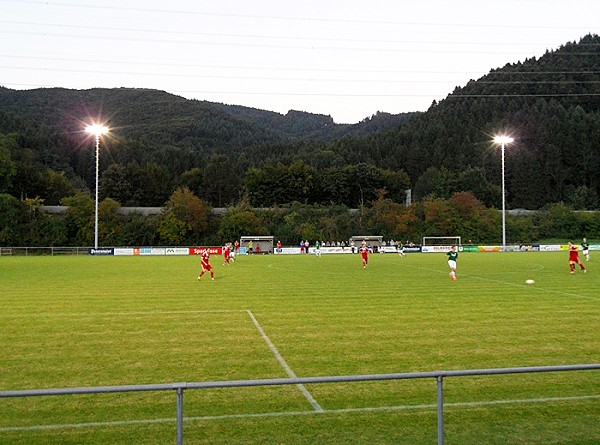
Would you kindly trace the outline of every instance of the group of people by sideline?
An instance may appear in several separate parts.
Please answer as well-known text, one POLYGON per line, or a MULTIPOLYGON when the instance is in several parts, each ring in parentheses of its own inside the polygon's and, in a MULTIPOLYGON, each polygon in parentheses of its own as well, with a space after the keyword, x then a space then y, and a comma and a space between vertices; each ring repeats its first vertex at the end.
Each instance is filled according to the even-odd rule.
MULTIPOLYGON (((577 265, 584 274, 588 271, 579 258, 579 246, 571 241, 568 242, 569 263, 570 273, 574 275, 577 265)), ((459 255, 458 247, 454 244, 446 254, 448 266, 450 270, 449 276, 453 281, 457 281, 457 262, 459 255)), ((200 280, 205 273, 209 272, 212 280, 214 280, 214 271, 210 261, 210 254, 207 248, 201 252, 200 271, 197 279, 200 280)), ((235 243, 226 243, 222 249, 224 261, 223 265, 228 266, 234 261, 239 248, 239 244, 237 240, 235 243)), ((361 258, 363 269, 367 269, 369 257, 369 248, 364 240, 358 250, 361 258)), ((589 244, 584 237, 581 246, 582 253, 586 261, 590 261, 589 244)), ((310 242, 302 240, 300 244, 300 249, 302 254, 309 254, 310 242)), ((316 256, 320 256, 320 249, 321 245, 318 240, 313 247, 316 256)), ((249 243, 248 253, 252 253, 252 245, 249 243)), ((279 240, 276 247, 281 250, 281 243, 279 240)))

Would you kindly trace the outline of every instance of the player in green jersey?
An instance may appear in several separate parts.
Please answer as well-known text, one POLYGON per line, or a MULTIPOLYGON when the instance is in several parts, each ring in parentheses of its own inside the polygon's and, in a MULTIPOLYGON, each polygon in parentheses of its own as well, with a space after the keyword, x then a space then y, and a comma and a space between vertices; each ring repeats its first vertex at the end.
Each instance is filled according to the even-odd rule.
POLYGON ((583 238, 583 240, 581 244, 582 252, 586 259, 586 261, 589 261, 590 258, 589 253, 589 243, 588 243, 586 238, 583 238))
POLYGON ((449 250, 446 254, 448 257, 448 264, 450 268, 450 273, 449 275, 452 280, 456 281, 457 279, 456 275, 457 261, 458 255, 457 246, 453 245, 450 251, 449 250))

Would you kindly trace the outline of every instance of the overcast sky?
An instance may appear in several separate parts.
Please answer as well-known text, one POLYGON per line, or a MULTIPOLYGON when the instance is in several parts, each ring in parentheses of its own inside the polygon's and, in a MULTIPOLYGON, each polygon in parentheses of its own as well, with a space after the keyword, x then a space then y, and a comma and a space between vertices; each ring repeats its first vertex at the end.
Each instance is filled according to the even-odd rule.
POLYGON ((0 85, 13 89, 60 87, 76 89, 129 87, 158 89, 184 97, 282 112, 293 110, 329 115, 338 123, 355 123, 380 111, 392 113, 427 110, 433 101, 445 98, 453 89, 504 65, 539 56, 566 43, 577 41, 588 33, 600 34, 600 0, 505 0, 497 3, 480 0, 430 1, 366 0, 216 0, 72 0, 60 1, 0 0, 0 85))

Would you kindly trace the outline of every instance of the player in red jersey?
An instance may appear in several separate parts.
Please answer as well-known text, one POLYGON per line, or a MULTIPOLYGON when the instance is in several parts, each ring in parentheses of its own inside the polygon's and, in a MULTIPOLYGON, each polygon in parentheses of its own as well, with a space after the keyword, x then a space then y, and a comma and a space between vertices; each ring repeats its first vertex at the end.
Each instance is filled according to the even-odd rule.
POLYGON ((201 256, 201 271, 199 275, 198 274, 198 279, 199 281, 206 271, 209 271, 211 276, 211 280, 214 280, 214 272, 212 267, 210 264, 210 256, 209 252, 206 249, 202 251, 201 256))
POLYGON ((369 251, 368 246, 367 246, 365 241, 363 241, 362 244, 361 248, 359 250, 360 255, 361 253, 363 268, 366 268, 368 264, 368 257, 369 251))
POLYGON ((581 270, 585 273, 586 269, 584 265, 580 262, 578 248, 573 242, 569 241, 568 246, 569 244, 569 265, 571 274, 575 273, 576 268, 575 265, 578 264, 581 270))
POLYGON ((225 265, 230 265, 231 251, 231 247, 230 243, 226 243, 223 247, 224 266, 225 265))

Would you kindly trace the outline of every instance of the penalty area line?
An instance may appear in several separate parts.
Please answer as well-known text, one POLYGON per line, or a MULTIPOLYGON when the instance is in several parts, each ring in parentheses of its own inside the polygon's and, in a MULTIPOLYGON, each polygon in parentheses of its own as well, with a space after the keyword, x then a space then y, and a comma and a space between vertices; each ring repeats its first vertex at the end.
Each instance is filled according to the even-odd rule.
MULTIPOLYGON (((437 404, 419 404, 417 405, 406 405, 337 409, 325 410, 318 412, 314 410, 308 411, 299 411, 260 413, 235 414, 216 416, 202 416, 184 417, 184 422, 218 421, 227 420, 261 418, 286 417, 329 414, 331 415, 357 413, 426 410, 437 410, 437 404)), ((147 424, 176 423, 177 418, 161 418, 157 419, 135 420, 77 423, 45 425, 17 426, 0 427, 0 432, 31 431, 92 428, 96 427, 105 427, 147 424)), ((490 406, 518 404, 537 404, 592 400, 600 399, 600 395, 590 395, 586 396, 558 397, 545 398, 517 399, 496 400, 475 402, 454 402, 444 403, 444 408, 476 408, 490 406)))
POLYGON ((73 313, 59 313, 15 314, 0 314, 0 318, 26 318, 41 317, 45 318, 54 317, 98 317, 121 316, 150 315, 173 315, 196 314, 229 313, 241 313, 246 312, 241 309, 233 310, 191 310, 169 311, 144 311, 122 312, 105 312, 87 313, 83 312, 73 313))
MULTIPOLYGON (((289 366, 281 355, 276 347, 267 336, 264 330, 255 317, 251 310, 246 311, 263 339, 287 374, 291 378, 298 378, 294 372, 289 366)), ((306 388, 303 384, 296 384, 297 387, 309 402, 316 412, 323 412, 323 409, 306 388)))

